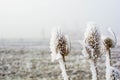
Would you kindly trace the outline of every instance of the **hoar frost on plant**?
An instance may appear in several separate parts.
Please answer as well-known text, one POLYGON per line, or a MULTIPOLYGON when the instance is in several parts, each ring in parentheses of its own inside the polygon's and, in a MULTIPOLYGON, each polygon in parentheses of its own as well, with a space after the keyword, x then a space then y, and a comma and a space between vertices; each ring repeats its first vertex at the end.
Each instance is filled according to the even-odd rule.
POLYGON ((92 76, 92 80, 97 80, 97 76, 96 78, 97 74, 96 69, 98 67, 94 66, 95 64, 93 60, 89 60, 89 62, 91 65, 90 66, 90 70, 93 71, 91 72, 95 74, 93 75, 92 76))
POLYGON ((52 61, 62 58, 61 54, 62 55, 64 55, 64 56, 68 55, 69 51, 70 53, 70 48, 71 44, 70 46, 70 41, 67 35, 64 36, 61 31, 60 28, 56 28, 58 29, 53 29, 51 36, 52 34, 51 38, 50 43, 50 49, 52 53, 51 55, 52 57, 52 61), (59 55, 59 53, 60 53, 60 54, 59 55))
POLYGON ((58 43, 58 36, 60 36, 61 32, 57 31, 59 30, 54 28, 51 34, 52 36, 51 35, 50 45, 50 49, 52 53, 51 52, 52 62, 54 61, 54 60, 62 58, 63 57, 59 54, 55 54, 58 53, 56 51, 56 47, 58 46, 56 46, 58 43))
POLYGON ((111 28, 109 26, 108 30, 111 34, 113 38, 113 46, 111 47, 115 47, 115 46, 117 43, 117 39, 115 34, 111 28))
POLYGON ((108 50, 108 49, 113 48, 114 48, 117 42, 116 36, 114 32, 113 32, 111 28, 108 28, 108 30, 111 35, 112 36, 103 36, 102 39, 104 47, 108 50))
POLYGON ((101 38, 99 30, 96 26, 96 24, 92 22, 91 22, 87 24, 87 28, 85 33, 85 37, 83 41, 83 51, 82 52, 85 58, 88 59, 89 64, 90 62, 90 67, 92 74, 92 80, 98 80, 98 76, 97 65, 96 67, 97 60, 100 55, 101 46, 100 48, 101 44, 101 41, 100 43, 101 38))
POLYGON ((61 71, 62 71, 62 75, 64 79, 64 80, 68 80, 68 78, 65 67, 66 67, 65 62, 65 56, 67 56, 70 51, 70 46, 68 37, 63 35, 60 30, 60 29, 55 30, 55 28, 52 33, 52 36, 50 42, 50 49, 52 53, 51 52, 52 61, 58 60, 57 61, 59 62, 61 71))
POLYGON ((84 45, 83 52, 84 56, 88 58, 96 59, 100 54, 100 44, 101 44, 100 40, 101 38, 100 33, 98 28, 97 28, 95 23, 89 23, 88 22, 87 27, 85 34, 84 42, 83 47, 84 45), (92 54, 92 52, 93 52, 93 53, 92 54))
POLYGON ((114 48, 117 42, 117 40, 115 34, 111 29, 110 27, 108 30, 111 34, 113 36, 111 37, 108 36, 103 38, 102 41, 105 49, 106 55, 106 80, 120 80, 120 71, 117 69, 113 67, 112 68, 111 57, 111 48, 114 48), (112 37, 113 37, 113 38, 112 39, 112 37))

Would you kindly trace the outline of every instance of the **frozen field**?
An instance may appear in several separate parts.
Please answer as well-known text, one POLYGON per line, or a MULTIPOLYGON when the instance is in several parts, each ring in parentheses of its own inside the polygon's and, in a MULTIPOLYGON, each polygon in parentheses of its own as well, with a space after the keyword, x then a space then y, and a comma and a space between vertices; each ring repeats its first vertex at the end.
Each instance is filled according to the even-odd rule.
MULTIPOLYGON (((49 48, 48 41, 46 42, 35 43, 33 44, 32 42, 28 43, 24 43, 6 44, 1 44, 0 47, 0 80, 63 80, 61 74, 61 73, 58 62, 53 63, 51 62, 51 58, 49 48)), ((89 64, 83 58, 81 52, 82 48, 81 45, 80 45, 76 43, 72 43, 72 49, 70 54, 66 57, 67 65, 67 72, 70 77, 71 80, 91 80, 91 75, 89 67, 89 64)), ((120 46, 117 46, 116 48, 112 50, 112 62, 115 67, 120 68, 120 50, 120 46)), ((98 62, 99 70, 99 74, 100 80, 105 80, 105 58, 104 56, 106 55, 102 55, 98 62)))

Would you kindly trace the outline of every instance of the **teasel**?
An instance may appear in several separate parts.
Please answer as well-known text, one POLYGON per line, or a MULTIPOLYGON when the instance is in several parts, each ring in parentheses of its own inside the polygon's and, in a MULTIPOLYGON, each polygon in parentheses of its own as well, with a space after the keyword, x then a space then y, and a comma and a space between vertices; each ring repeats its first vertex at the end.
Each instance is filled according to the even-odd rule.
POLYGON ((66 71, 66 66, 65 61, 66 63, 65 56, 67 56, 70 52, 71 46, 70 41, 67 35, 66 37, 61 31, 60 28, 55 29, 53 30, 50 42, 50 49, 52 53, 52 55, 51 53, 53 63, 54 61, 58 61, 60 65, 60 68, 62 72, 62 77, 63 75, 64 80, 69 80, 69 78, 66 71))
POLYGON ((83 51, 82 52, 84 56, 88 61, 90 63, 90 67, 92 74, 92 80, 98 80, 98 75, 97 64, 97 60, 100 55, 100 51, 101 47, 100 49, 101 41, 101 36, 98 28, 96 24, 92 22, 91 22, 87 24, 87 28, 85 33, 85 37, 83 41, 83 51))
POLYGON ((111 33, 112 37, 108 37, 107 35, 107 37, 103 37, 102 41, 105 49, 104 49, 106 53, 106 80, 120 80, 120 71, 114 67, 112 67, 111 60, 111 49, 114 48, 117 42, 117 39, 115 34, 110 27, 109 29, 108 27, 108 31, 111 33))

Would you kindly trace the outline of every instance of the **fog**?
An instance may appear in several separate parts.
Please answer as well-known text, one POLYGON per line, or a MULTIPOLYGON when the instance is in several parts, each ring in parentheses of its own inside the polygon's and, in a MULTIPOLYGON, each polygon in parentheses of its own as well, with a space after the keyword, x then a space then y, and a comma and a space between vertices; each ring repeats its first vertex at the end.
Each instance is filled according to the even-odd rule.
POLYGON ((57 27, 60 26, 63 30, 64 32, 69 34, 70 36, 74 36, 76 33, 78 37, 81 37, 86 27, 86 23, 90 21, 93 21, 97 23, 103 33, 104 33, 107 31, 106 29, 111 26, 117 35, 120 34, 119 30, 120 22, 119 24, 120 18, 120 9, 119 11, 120 5, 120 0, 1 0, 0 3, 0 38, 43 38, 43 37, 47 38, 50 36, 50 32, 53 27, 57 27))

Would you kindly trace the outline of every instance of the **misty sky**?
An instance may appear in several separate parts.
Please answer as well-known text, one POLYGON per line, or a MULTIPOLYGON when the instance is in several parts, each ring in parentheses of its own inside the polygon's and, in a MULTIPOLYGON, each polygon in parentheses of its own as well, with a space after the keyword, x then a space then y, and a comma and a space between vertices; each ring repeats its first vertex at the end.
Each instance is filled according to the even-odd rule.
POLYGON ((40 38, 41 35, 50 35, 50 32, 53 27, 61 26, 63 30, 64 29, 67 32, 72 34, 72 31, 74 36, 74 32, 78 32, 78 35, 80 32, 84 32, 84 31, 86 27, 86 23, 90 21, 95 21, 100 27, 101 30, 105 32, 108 27, 112 27, 114 31, 116 31, 117 34, 120 34, 120 27, 119 29, 120 23, 120 0, 0 0, 0 38, 40 38), (65 28, 62 27, 67 27, 65 28))

